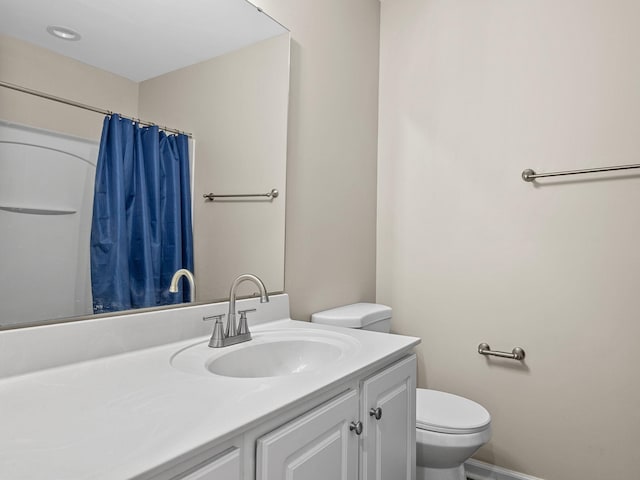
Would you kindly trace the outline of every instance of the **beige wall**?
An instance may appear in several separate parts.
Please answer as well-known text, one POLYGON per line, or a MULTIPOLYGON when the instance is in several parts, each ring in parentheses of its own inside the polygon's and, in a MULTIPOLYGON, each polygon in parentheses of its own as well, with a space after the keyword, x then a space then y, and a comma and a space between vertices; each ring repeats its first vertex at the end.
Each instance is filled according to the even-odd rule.
POLYGON ((485 405, 493 416, 494 437, 477 458, 549 480, 637 478, 640 391, 636 353, 639 336, 640 284, 640 177, 630 172, 606 179, 606 175, 540 181, 538 187, 520 180, 522 169, 553 171, 637 162, 640 119, 639 3, 628 1, 543 0, 535 2, 420 0, 389 0, 382 2, 381 41, 378 248, 377 299, 394 307, 395 331, 421 336, 419 385, 464 395, 485 405), (484 341, 503 351, 520 344, 528 353, 524 366, 512 361, 489 360, 476 354, 477 345, 484 341))
POLYGON ((278 0, 259 0, 253 2, 290 29, 292 36, 291 87, 289 111, 286 224, 285 291, 290 294, 292 318, 307 319, 312 312, 338 305, 362 301, 373 301, 375 296, 375 221, 379 15, 378 0, 300 0, 293 2, 278 0))
MULTIPOLYGON (((124 114, 137 116, 138 90, 137 83, 36 46, 4 35, 0 35, 0 79, 4 81, 101 108, 110 109, 124 114)), ((4 88, 0 88, 0 118, 14 122, 55 131, 99 141, 102 128, 102 117, 98 114, 4 88)))
MULTIPOLYGON (((287 110, 289 79, 289 34, 284 34, 222 56, 151 79, 140 84, 140 116, 165 125, 174 125, 193 133, 195 138, 194 199, 194 243, 199 301, 209 301, 228 297, 230 286, 234 278, 243 273, 254 273, 264 281, 269 291, 284 291, 284 259, 287 110), (266 193, 273 188, 280 190, 280 196, 272 201, 265 199, 249 201, 211 202, 204 200, 202 194, 212 192, 220 194, 245 193, 266 193)), ((256 289, 248 284, 244 293, 250 294, 256 289)))

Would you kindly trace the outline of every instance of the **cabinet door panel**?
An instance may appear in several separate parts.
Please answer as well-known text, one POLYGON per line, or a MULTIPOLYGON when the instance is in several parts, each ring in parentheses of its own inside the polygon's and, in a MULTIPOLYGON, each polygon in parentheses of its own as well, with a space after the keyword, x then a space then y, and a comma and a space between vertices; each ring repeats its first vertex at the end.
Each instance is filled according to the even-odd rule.
POLYGON ((258 439, 257 444, 257 455, 256 476, 257 480, 356 480, 358 465, 358 438, 349 428, 350 423, 357 420, 359 404, 357 391, 349 391, 297 419, 258 439))
POLYGON ((363 382, 361 411, 364 425, 363 439, 361 446, 361 480, 415 480, 415 395, 416 373, 416 356, 412 356, 393 365, 363 382), (377 419, 369 414, 370 410, 381 408, 381 418, 377 419))
POLYGON ((182 480, 240 480, 240 450, 234 447, 221 455, 210 463, 183 478, 182 480))

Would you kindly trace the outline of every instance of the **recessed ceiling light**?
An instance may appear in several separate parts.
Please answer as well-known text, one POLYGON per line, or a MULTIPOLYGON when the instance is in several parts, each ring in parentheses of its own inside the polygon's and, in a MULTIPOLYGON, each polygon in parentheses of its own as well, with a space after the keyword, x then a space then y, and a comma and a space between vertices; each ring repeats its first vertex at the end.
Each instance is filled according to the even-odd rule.
POLYGON ((58 38, 65 40, 72 41, 76 41, 81 39, 81 35, 77 32, 72 29, 66 27, 53 25, 49 25, 46 30, 50 34, 58 38))

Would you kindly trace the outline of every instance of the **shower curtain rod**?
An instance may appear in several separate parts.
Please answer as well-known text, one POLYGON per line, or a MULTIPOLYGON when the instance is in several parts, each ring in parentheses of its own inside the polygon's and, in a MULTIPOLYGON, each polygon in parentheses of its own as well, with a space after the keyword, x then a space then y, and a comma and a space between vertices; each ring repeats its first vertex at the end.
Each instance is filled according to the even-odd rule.
MULTIPOLYGON (((0 81, 0 86, 21 92, 72 106, 94 112, 106 115, 112 115, 116 113, 112 111, 88 105, 52 95, 39 91, 31 89, 14 84, 2 81, 0 81)), ((118 115, 122 118, 148 126, 157 126, 162 130, 173 133, 187 135, 190 139, 194 136, 190 133, 160 125, 137 118, 119 114, 118 115)))

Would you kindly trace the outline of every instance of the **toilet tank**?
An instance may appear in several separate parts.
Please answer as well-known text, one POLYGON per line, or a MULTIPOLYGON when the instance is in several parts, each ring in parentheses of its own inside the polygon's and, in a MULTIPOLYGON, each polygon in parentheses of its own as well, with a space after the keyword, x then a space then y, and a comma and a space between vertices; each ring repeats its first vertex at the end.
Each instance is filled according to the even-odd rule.
POLYGON ((372 303, 356 303, 319 312, 312 314, 311 318, 311 322, 315 323, 374 331, 390 333, 390 326, 392 309, 384 305, 372 303))

